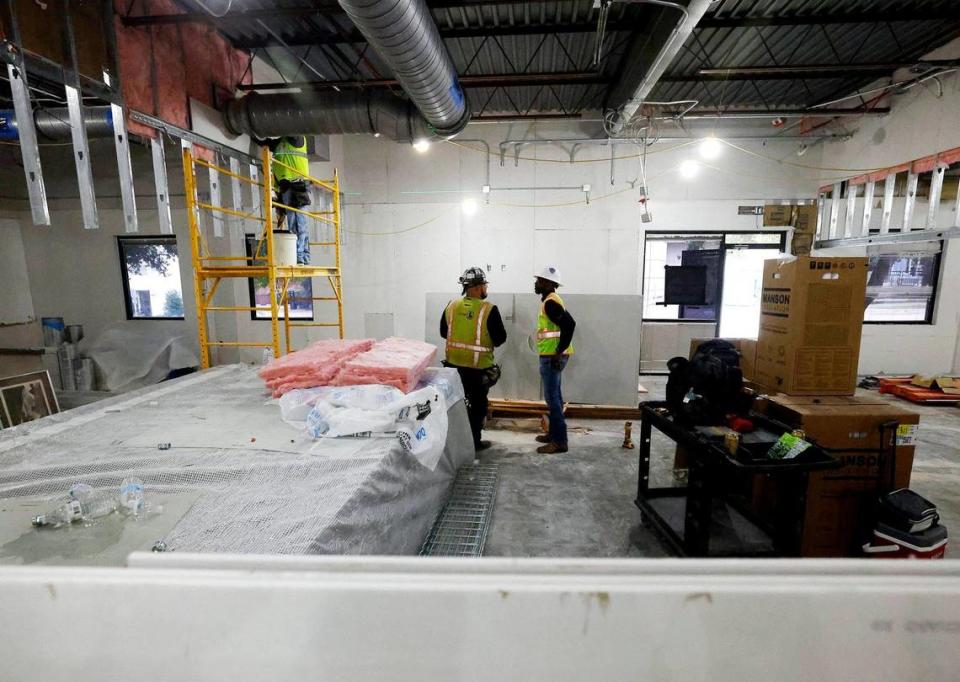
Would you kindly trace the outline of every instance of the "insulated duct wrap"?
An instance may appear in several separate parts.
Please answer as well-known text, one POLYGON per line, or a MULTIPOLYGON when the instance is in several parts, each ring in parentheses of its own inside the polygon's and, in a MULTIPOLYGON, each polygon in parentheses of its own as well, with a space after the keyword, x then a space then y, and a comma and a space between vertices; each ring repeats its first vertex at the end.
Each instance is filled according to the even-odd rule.
POLYGON ((456 71, 425 1, 421 0, 339 0, 340 5, 379 55, 387 62, 405 91, 436 133, 442 136, 452 136, 461 132, 468 122, 470 115, 465 95, 458 81, 456 71))
POLYGON ((262 95, 255 93, 229 103, 224 112, 224 119, 229 130, 235 134, 248 134, 257 139, 264 139, 296 134, 381 134, 399 142, 412 142, 415 138, 431 136, 426 123, 410 104, 388 93, 357 92, 313 97, 300 94, 262 95))

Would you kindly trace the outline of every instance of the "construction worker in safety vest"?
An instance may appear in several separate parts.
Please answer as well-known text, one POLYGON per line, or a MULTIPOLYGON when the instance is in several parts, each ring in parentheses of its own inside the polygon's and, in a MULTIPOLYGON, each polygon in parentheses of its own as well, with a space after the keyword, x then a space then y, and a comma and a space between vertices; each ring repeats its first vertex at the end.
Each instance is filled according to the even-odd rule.
POLYGON ((440 321, 440 334, 446 341, 446 354, 444 365, 457 368, 463 384, 469 420, 476 450, 480 451, 490 447, 490 442, 481 440, 481 433, 488 407, 488 390, 499 380, 500 368, 495 362, 494 348, 502 345, 507 337, 498 308, 486 300, 488 283, 484 271, 478 267, 467 268, 460 280, 463 296, 450 302, 446 307, 440 321))
POLYGON ((545 444, 537 449, 537 453, 548 454, 567 452, 568 448, 567 432, 564 414, 561 387, 561 376, 574 349, 572 340, 576 323, 566 308, 562 299, 556 292, 562 281, 559 269, 554 266, 547 266, 535 275, 534 291, 541 296, 541 305, 539 314, 536 340, 544 398, 549 410, 549 433, 537 436, 536 440, 545 444))
MULTIPOLYGON (((310 204, 309 186, 305 178, 309 175, 309 165, 306 140, 305 136, 290 136, 268 141, 268 145, 273 153, 272 171, 277 191, 277 201, 286 206, 297 209, 301 209, 310 204)), ((288 230, 297 236, 297 264, 310 264, 309 230, 307 224, 307 218, 304 214, 279 208, 278 225, 282 223, 283 215, 286 215, 288 230)))

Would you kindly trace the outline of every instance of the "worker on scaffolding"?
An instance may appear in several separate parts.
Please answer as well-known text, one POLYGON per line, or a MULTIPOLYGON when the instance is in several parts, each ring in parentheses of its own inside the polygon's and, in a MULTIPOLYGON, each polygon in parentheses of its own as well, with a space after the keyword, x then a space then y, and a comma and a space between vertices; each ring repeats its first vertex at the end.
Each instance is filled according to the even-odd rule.
POLYGON ((556 292, 562 281, 559 269, 554 266, 547 266, 535 275, 534 292, 541 296, 542 301, 538 318, 537 347, 544 398, 549 410, 549 432, 535 439, 544 444, 536 450, 542 454, 562 453, 568 450, 567 434, 561 389, 561 375, 574 351, 572 340, 576 323, 566 308, 562 299, 556 292))
MULTIPOLYGON (((308 182, 304 179, 309 175, 309 166, 305 136, 287 136, 266 141, 273 154, 274 162, 272 169, 279 203, 292 208, 300 209, 311 204, 308 182)), ((297 236, 297 263, 305 265, 310 263, 310 240, 306 214, 282 208, 278 208, 278 227, 286 214, 288 230, 297 236)))
POLYGON ((481 434, 488 407, 488 394, 490 389, 500 378, 500 367, 495 363, 494 348, 500 346, 506 341, 507 335, 497 306, 486 301, 488 282, 482 267, 472 267, 467 269, 459 280, 462 287, 462 298, 449 302, 440 320, 440 334, 446 341, 446 358, 443 365, 457 369, 463 384, 469 419, 475 447, 478 452, 490 447, 490 442, 481 440, 481 434))

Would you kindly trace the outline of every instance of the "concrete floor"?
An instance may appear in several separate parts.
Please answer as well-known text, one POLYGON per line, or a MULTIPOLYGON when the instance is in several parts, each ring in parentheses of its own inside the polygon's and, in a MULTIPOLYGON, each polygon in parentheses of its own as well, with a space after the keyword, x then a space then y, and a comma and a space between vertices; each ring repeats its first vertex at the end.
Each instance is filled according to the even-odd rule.
MULTIPOLYGON (((670 554, 654 533, 641 525, 639 511, 634 504, 637 480, 637 451, 622 449, 623 421, 569 420, 570 452, 559 455, 540 455, 535 452, 535 420, 499 420, 484 432, 494 447, 482 453, 481 461, 500 464, 500 486, 484 555, 491 556, 622 557, 662 557, 670 554)), ((943 524, 960 538, 960 409, 953 407, 921 407, 887 396, 892 403, 918 411, 922 414, 911 487, 938 506, 943 524)), ((651 454, 651 486, 673 486, 672 469, 674 443, 654 430, 651 454)), ((640 400, 663 400, 665 377, 641 377, 641 382, 649 391, 640 400)), ((960 539, 948 547, 947 557, 960 558, 960 539)))

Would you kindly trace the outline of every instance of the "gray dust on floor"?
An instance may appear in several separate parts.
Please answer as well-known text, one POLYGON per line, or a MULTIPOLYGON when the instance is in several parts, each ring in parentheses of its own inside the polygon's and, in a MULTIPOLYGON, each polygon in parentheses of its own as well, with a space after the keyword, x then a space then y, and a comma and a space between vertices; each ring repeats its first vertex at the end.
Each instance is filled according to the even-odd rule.
MULTIPOLYGON (((567 453, 551 455, 536 454, 536 421, 506 420, 505 428, 488 428, 483 434, 494 446, 481 454, 480 461, 500 464, 500 484, 486 548, 485 556, 624 557, 661 557, 670 555, 654 533, 640 524, 640 512, 635 506, 638 462, 636 450, 622 450, 623 420, 568 420, 570 448, 567 453)), ((955 537, 960 539, 960 409, 953 407, 927 407, 914 405, 891 396, 883 396, 893 404, 920 412, 921 418, 911 488, 938 506, 942 522, 955 537)), ((654 430, 651 448, 651 486, 671 486, 674 443, 654 430)), ((640 400, 663 399, 666 377, 643 376, 640 381, 649 391, 640 400)), ((946 556, 960 557, 960 540, 952 540, 946 556)), ((858 390, 858 395, 878 396, 875 391, 858 390)), ((634 443, 639 433, 639 424, 634 424, 634 443)))
MULTIPOLYGON (((623 420, 568 420, 569 452, 545 456, 536 452, 536 420, 508 420, 508 429, 492 428, 484 431, 484 438, 493 442, 493 447, 481 454, 480 462, 496 462, 500 468, 500 481, 492 522, 486 544, 484 556, 542 557, 662 557, 670 555, 651 531, 641 526, 639 510, 635 506, 638 467, 637 450, 623 449, 623 420)), ((655 485, 670 485, 673 451, 668 439, 655 439, 652 471, 655 485)))

